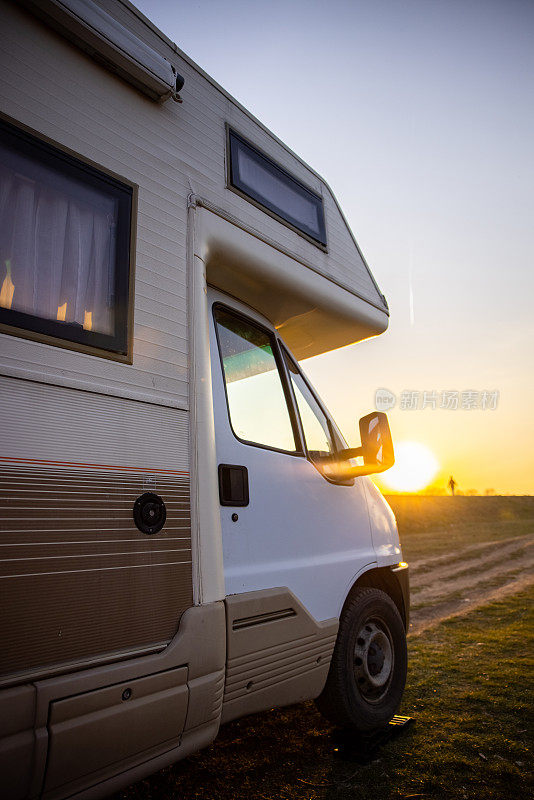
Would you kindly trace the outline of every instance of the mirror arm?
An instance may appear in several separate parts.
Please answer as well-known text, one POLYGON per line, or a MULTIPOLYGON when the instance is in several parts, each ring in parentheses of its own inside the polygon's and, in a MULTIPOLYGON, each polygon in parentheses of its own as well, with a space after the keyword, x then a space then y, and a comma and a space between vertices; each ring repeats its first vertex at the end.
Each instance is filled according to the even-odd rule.
POLYGON ((387 470, 392 465, 387 465, 371 464, 359 466, 348 466, 343 463, 339 464, 340 475, 343 479, 347 479, 374 474, 387 470))
POLYGON ((362 446, 355 448, 348 448, 342 449, 331 458, 330 464, 337 472, 340 480, 349 479, 384 472, 394 464, 394 455, 389 426, 386 414, 376 411, 361 418, 359 423, 362 446), (351 465, 346 462, 361 457, 365 460, 363 465, 351 465))
POLYGON ((364 457, 364 450, 363 446, 356 448, 350 448, 344 449, 339 451, 337 455, 342 460, 349 460, 360 456, 364 457))

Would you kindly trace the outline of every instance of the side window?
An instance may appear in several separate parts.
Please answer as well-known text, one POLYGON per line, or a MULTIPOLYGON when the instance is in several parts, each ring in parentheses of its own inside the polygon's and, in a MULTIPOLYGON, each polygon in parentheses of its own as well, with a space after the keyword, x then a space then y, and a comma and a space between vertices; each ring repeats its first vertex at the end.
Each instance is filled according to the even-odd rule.
POLYGON ((303 429, 307 447, 310 457, 315 462, 335 454, 336 448, 332 431, 328 420, 305 381, 299 369, 287 352, 283 350, 285 360, 290 377, 303 429))
POLYGON ((289 173, 233 130, 229 128, 229 184, 282 221, 316 243, 326 246, 326 234, 323 201, 321 197, 289 173))
POLYGON ((296 452, 298 448, 278 367, 275 359, 273 338, 263 329, 223 308, 216 308, 214 313, 225 382, 231 425, 236 436, 244 441, 288 452, 296 452))
POLYGON ((128 352, 128 320, 131 210, 133 189, 54 147, 2 121, 0 126, 0 322, 10 333, 48 337, 125 356, 128 352))

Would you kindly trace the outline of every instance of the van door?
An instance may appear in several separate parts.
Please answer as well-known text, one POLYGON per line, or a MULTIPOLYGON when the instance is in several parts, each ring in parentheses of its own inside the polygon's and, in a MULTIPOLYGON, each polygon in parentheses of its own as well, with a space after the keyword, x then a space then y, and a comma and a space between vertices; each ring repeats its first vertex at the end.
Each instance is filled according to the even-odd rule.
POLYGON ((321 621, 338 617, 345 597, 357 574, 375 560, 364 488, 360 479, 341 484, 330 481, 319 468, 319 460, 345 445, 321 402, 269 323, 258 314, 220 292, 210 289, 210 338, 216 443, 221 493, 221 514, 226 595, 232 595, 279 587, 287 587, 315 619, 321 621))

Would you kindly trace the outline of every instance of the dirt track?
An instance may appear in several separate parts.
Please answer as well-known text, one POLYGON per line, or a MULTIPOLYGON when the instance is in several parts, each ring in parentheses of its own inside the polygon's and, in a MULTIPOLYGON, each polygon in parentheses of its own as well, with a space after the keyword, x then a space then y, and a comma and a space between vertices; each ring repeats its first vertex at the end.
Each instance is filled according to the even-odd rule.
POLYGON ((534 582, 534 536, 528 535, 492 542, 469 545, 456 552, 453 557, 441 556, 433 561, 427 558, 411 563, 411 618, 410 635, 416 635, 446 619, 464 614, 491 601, 522 590, 534 582))

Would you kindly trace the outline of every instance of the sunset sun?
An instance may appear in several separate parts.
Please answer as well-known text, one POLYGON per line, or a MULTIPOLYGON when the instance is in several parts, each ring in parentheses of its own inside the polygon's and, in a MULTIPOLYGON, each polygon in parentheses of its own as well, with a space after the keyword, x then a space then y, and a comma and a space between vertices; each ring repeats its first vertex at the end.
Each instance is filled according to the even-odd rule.
POLYGON ((383 482, 393 490, 403 492, 414 492, 422 490, 429 485, 435 476, 439 467, 436 457, 428 447, 418 442, 404 441, 395 445, 395 465, 383 475, 383 482))

